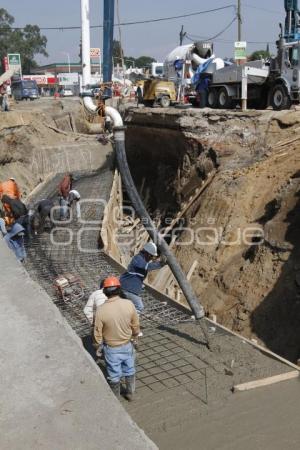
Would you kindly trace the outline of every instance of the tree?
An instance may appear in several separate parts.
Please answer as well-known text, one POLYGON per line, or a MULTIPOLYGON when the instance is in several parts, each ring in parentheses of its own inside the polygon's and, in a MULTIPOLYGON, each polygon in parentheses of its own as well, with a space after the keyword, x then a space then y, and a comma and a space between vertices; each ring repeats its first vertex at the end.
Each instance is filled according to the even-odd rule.
POLYGON ((141 56, 135 60, 136 67, 141 68, 148 67, 150 66, 152 62, 156 62, 156 59, 153 58, 148 56, 141 56))
POLYGON ((254 52, 248 57, 249 61, 253 61, 262 59, 266 59, 270 57, 272 55, 266 50, 258 50, 254 52))
POLYGON ((34 59, 35 55, 40 54, 47 57, 48 55, 46 50, 47 38, 40 33, 40 28, 36 25, 27 25, 21 30, 17 30, 12 27, 14 23, 14 17, 9 14, 5 9, 1 8, 0 11, 0 57, 1 59, 9 53, 20 53, 23 73, 30 73, 31 69, 37 66, 37 64, 34 59))

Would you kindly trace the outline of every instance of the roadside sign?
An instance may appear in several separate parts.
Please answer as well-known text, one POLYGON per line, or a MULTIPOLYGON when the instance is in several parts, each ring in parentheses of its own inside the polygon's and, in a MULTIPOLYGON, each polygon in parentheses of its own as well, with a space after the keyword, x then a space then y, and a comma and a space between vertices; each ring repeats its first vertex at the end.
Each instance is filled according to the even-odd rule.
POLYGON ((247 45, 248 44, 244 41, 238 41, 240 42, 235 42, 235 56, 234 54, 235 60, 243 60, 247 59, 246 51, 247 45))
POLYGON ((100 48, 90 48, 90 58, 99 58, 101 54, 101 52, 100 48))
POLYGON ((22 74, 21 61, 20 54, 8 54, 7 56, 9 68, 14 70, 15 75, 19 75, 21 78, 22 74))

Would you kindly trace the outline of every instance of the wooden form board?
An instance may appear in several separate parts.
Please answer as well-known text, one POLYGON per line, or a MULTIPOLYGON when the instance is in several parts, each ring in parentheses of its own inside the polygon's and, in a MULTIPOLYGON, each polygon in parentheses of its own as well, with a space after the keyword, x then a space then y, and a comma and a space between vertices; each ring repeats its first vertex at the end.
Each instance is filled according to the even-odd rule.
POLYGON ((241 392, 250 390, 275 384, 280 382, 287 381, 293 379, 299 378, 300 380, 300 374, 298 370, 293 371, 282 374, 266 378, 245 383, 234 386, 233 391, 234 392, 241 392))

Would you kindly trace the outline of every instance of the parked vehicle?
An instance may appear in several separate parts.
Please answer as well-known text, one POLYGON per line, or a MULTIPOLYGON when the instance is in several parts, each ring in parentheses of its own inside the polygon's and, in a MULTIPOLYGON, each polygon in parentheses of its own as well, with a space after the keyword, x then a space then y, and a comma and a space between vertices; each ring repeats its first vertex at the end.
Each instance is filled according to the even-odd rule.
POLYGON ((74 95, 72 90, 70 89, 63 89, 60 94, 63 97, 70 97, 74 95))
POLYGON ((19 81, 14 81, 11 86, 12 95, 16 101, 27 99, 34 100, 38 98, 39 98, 39 93, 37 84, 35 80, 17 80, 19 81))

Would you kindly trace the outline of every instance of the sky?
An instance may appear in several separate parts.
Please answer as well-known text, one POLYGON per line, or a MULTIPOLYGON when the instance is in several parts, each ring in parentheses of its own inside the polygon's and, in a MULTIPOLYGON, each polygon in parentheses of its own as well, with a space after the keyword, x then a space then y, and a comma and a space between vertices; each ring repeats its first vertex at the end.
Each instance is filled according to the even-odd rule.
MULTIPOLYGON (((125 55, 136 57, 143 55, 151 56, 162 62, 170 51, 179 45, 179 34, 182 24, 187 33, 206 39, 216 35, 228 25, 234 16, 234 8, 222 11, 173 20, 155 23, 134 25, 121 27, 121 39, 125 55)), ((1 0, 1 7, 6 9, 9 13, 15 17, 15 26, 24 26, 28 24, 36 24, 41 27, 80 26, 80 0, 52 0, 47 2, 39 0, 27 0, 23 2, 19 0, 1 0)), ((275 43, 279 33, 279 22, 284 22, 284 0, 241 0, 243 21, 242 38, 248 42, 247 50, 249 54, 258 49, 265 49, 269 41, 271 49, 275 51, 275 43)), ((187 14, 229 5, 236 4, 238 0, 211 0, 209 2, 202 0, 119 0, 120 22, 134 21, 187 14)), ((80 29, 69 31, 41 31, 48 39, 47 50, 49 54, 48 58, 38 55, 35 60, 40 64, 47 64, 67 61, 66 52, 70 55, 71 62, 78 62, 80 35, 80 29)), ((237 38, 237 21, 230 28, 215 41, 215 54, 220 57, 233 57, 233 43, 237 38)), ((91 25, 102 25, 103 19, 103 0, 90 0, 91 20, 91 25)), ((102 47, 102 29, 91 30, 91 47, 102 47)), ((119 40, 119 27, 115 27, 115 38, 119 40)), ((184 43, 191 42, 185 39, 184 43)))

